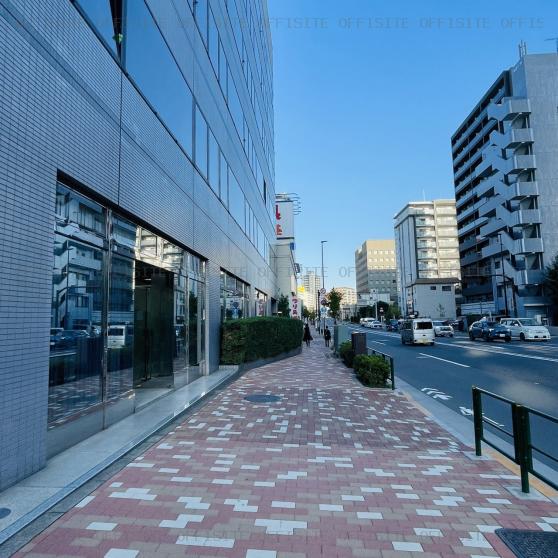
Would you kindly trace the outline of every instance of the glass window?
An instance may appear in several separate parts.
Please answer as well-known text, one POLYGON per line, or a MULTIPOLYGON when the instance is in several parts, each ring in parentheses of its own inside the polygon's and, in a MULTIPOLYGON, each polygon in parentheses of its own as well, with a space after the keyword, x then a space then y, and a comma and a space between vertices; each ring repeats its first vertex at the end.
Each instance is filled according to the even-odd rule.
POLYGON ((244 194, 232 170, 229 167, 229 211, 244 232, 246 230, 245 217, 245 211, 244 194))
POLYGON ((208 48, 209 56, 215 72, 217 76, 219 73, 219 35, 217 25, 215 21, 214 15, 211 9, 209 11, 209 19, 208 42, 208 48))
POLYGON ((192 156, 192 123, 193 97, 189 87, 179 69, 143 0, 128 0, 128 14, 126 40, 126 66, 128 71, 160 117, 190 157, 192 156))
POLYGON ((449 292, 451 291, 451 286, 442 286, 442 291, 449 292))
POLYGON ((196 138, 195 149, 195 161, 197 166, 204 178, 208 178, 208 155, 207 151, 208 147, 208 127, 203 115, 196 105, 196 111, 195 134, 196 138))
POLYGON ((102 392, 102 366, 103 348, 102 325, 103 277, 105 262, 103 251, 93 246, 72 240, 56 233, 54 247, 54 260, 52 286, 51 327, 49 369, 49 390, 48 423, 50 428, 66 422, 67 418, 101 402, 102 392))
POLYGON ((220 198, 224 205, 228 208, 229 206, 228 175, 228 164, 222 152, 220 152, 220 198))
POLYGON ((221 283, 221 317, 222 321, 234 319, 238 319, 249 316, 249 308, 250 304, 249 287, 247 284, 223 271, 222 270, 221 283))
POLYGON ((207 47, 208 39, 208 0, 194 0, 194 16, 204 43, 207 47))
POLYGON ((228 103, 230 112, 237 131, 241 139, 243 139, 244 128, 243 130, 244 122, 243 110, 237 90, 229 70, 228 85, 228 103))
POLYGON ((113 17, 110 4, 110 0, 79 0, 78 4, 82 9, 88 18, 105 41, 114 54, 117 54, 115 38, 115 31, 113 23, 113 17))
POLYGON ((218 196, 219 194, 219 168, 220 164, 219 157, 220 149, 219 151, 219 146, 211 130, 209 130, 209 166, 208 164, 209 171, 209 175, 208 179, 211 187, 218 196))

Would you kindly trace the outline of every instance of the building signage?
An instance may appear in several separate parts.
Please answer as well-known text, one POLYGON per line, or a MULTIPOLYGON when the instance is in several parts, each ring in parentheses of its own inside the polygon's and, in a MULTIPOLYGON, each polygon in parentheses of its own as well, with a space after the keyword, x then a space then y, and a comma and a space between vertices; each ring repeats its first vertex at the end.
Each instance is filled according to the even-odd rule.
POLYGON ((280 200, 276 202, 276 239, 287 239, 294 238, 294 205, 292 201, 286 200, 280 200))
POLYGON ((291 317, 294 318, 298 318, 300 317, 299 312, 299 301, 297 297, 292 297, 291 300, 291 317))

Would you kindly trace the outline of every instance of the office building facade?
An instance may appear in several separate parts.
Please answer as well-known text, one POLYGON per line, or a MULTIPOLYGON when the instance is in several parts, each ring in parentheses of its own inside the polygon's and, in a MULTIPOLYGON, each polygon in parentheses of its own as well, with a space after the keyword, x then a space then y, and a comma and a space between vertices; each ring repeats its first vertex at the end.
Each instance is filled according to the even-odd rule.
POLYGON ((455 200, 442 200, 410 202, 394 216, 394 229, 399 290, 399 306, 403 312, 411 313, 412 285, 419 279, 453 278, 458 280, 460 275, 460 265, 458 245, 455 200))
POLYGON ((451 138, 463 291, 463 313, 476 312, 525 317, 543 317, 548 315, 548 299, 545 295, 543 283, 544 269, 558 252, 558 120, 555 113, 558 102, 558 54, 523 55, 515 66, 503 72, 490 87, 451 138))
POLYGON ((391 302, 397 302, 398 298, 397 277, 395 254, 395 242, 392 238, 388 240, 367 240, 355 252, 356 283, 357 299, 369 300, 372 290, 375 295, 388 295, 391 302))
POLYGON ((322 286, 322 278, 313 271, 309 271, 302 276, 301 283, 302 289, 301 298, 303 299, 304 305, 309 311, 315 311, 318 303, 318 294, 322 286))
POLYGON ((0 247, 4 270, 0 293, 0 490, 39 469, 48 457, 133 412, 150 387, 175 389, 219 368, 220 322, 270 312, 277 289, 273 262, 274 222, 274 162, 271 41, 265 0, 151 0, 0 0, 0 234, 5 241, 0 247))

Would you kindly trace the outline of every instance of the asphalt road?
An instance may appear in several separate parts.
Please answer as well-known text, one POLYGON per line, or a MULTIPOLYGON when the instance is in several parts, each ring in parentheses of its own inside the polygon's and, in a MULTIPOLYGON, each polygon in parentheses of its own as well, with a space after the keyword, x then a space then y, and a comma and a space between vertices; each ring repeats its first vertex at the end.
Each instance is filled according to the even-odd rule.
MULTIPOLYGON (((367 332, 367 346, 395 357, 395 372, 398 377, 462 415, 472 420, 472 400, 471 389, 474 385, 553 416, 558 416, 558 338, 545 342, 536 342, 470 341, 466 335, 458 334, 453 338, 437 338, 434 347, 401 345, 400 334, 354 326, 352 330, 367 332)), ((531 415, 532 444, 558 458, 558 425, 531 415)), ((511 432, 511 409, 509 405, 483 396, 483 413, 487 419, 511 432)), ((535 452, 533 457, 558 470, 557 464, 535 452)), ((488 430, 511 442, 510 438, 487 426, 488 430)))

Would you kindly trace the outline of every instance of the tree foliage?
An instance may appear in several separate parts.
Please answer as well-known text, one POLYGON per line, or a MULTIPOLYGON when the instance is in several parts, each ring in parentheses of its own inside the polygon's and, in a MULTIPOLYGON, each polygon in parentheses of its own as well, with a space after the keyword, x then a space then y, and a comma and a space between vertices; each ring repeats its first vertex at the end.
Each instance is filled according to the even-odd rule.
POLYGON ((328 303, 329 309, 331 314, 334 319, 339 319, 340 315, 341 302, 343 298, 343 294, 339 291, 334 288, 328 293, 328 303))
POLYGON ((281 294, 278 300, 277 306, 278 312, 278 314, 282 317, 290 317, 290 309, 289 300, 287 296, 283 294, 281 294))

